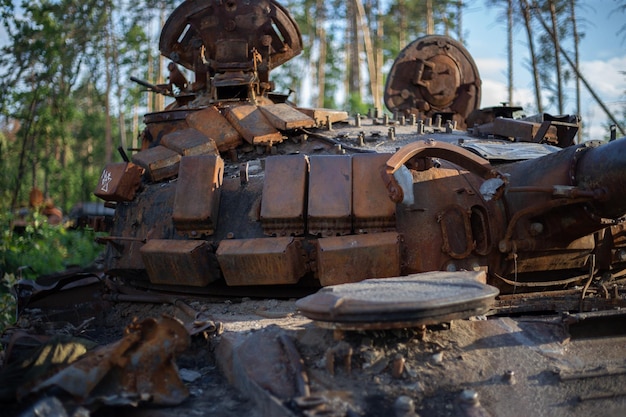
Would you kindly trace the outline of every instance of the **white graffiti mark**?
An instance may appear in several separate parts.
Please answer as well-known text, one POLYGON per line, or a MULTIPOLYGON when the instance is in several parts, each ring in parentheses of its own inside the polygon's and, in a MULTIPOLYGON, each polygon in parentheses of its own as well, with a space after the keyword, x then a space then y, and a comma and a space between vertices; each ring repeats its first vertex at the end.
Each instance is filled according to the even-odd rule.
POLYGON ((112 176, 110 172, 105 169, 102 174, 100 182, 100 190, 106 192, 108 192, 109 186, 110 181, 111 183, 112 177, 112 176))

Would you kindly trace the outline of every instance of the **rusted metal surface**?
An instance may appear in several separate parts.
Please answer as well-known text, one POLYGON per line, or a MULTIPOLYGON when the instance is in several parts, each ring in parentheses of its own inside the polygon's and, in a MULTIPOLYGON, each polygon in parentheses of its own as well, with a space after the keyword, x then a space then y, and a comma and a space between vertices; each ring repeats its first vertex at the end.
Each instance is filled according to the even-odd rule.
POLYGON ((19 397, 53 388, 59 389, 69 394, 81 404, 100 403, 115 405, 135 405, 145 400, 158 405, 178 405, 189 396, 187 388, 180 380, 174 360, 175 356, 185 350, 189 344, 189 335, 183 324, 172 318, 164 317, 160 319, 147 319, 128 328, 125 337, 117 342, 101 347, 83 356, 75 362, 49 378, 39 381, 27 390, 19 392, 19 397))
POLYGON ((161 143, 166 147, 173 150, 183 156, 190 156, 207 154, 212 155, 218 155, 219 152, 214 140, 208 137, 195 129, 192 128, 188 129, 183 129, 169 133, 162 138, 161 143))
POLYGON ((523 118, 528 121, 542 124, 549 122, 550 126, 556 127, 557 131, 557 141, 556 145, 563 148, 573 145, 576 136, 581 126, 581 119, 579 115, 552 115, 545 113, 544 114, 534 115, 523 118))
POLYGON ((460 43, 444 36, 430 35, 415 40, 402 50, 391 69, 386 83, 384 98, 386 106, 392 111, 399 111, 408 114, 417 114, 428 118, 438 114, 448 114, 450 119, 457 123, 458 128, 465 128, 465 119, 479 106, 481 81, 475 64, 470 54, 460 43))
POLYGON ((298 128, 310 128, 315 126, 315 121, 310 117, 290 106, 284 103, 279 103, 259 107, 260 110, 275 128, 282 131, 291 130, 298 128))
POLYGON ((274 1, 258 0, 251 2, 232 0, 224 3, 186 2, 180 5, 170 16, 163 27, 159 44, 160 53, 186 68, 196 72, 201 86, 206 80, 201 78, 210 71, 218 73, 225 72, 258 70, 260 83, 267 83, 269 71, 299 54, 302 49, 302 41, 299 28, 286 9, 274 1), (204 67, 204 61, 208 62, 208 68, 204 67))
POLYGON ((102 173, 94 194, 105 201, 132 201, 137 191, 141 184, 141 177, 144 173, 144 169, 130 162, 115 163, 107 164, 102 173))
POLYGON ((122 274, 128 274, 133 275, 145 269, 141 256, 140 250, 147 239, 171 239, 175 237, 176 233, 172 217, 172 213, 175 194, 175 183, 168 182, 145 188, 144 198, 134 200, 128 204, 117 206, 114 225, 106 241, 105 262, 105 267, 108 272, 115 275, 122 274))
POLYGON ((265 180, 263 186, 263 198, 261 203, 260 218, 264 230, 267 234, 286 235, 294 235, 299 236, 304 235, 305 227, 305 216, 309 162, 307 157, 303 155, 292 155, 283 157, 270 157, 265 160, 265 180))
POLYGON ((154 146, 159 144, 162 137, 167 134, 180 129, 184 129, 188 127, 186 120, 186 117, 198 111, 197 109, 176 109, 174 110, 164 110, 157 112, 146 114, 144 117, 144 123, 146 124, 146 128, 142 133, 142 149, 154 146))
POLYGON ((153 239, 146 242, 140 250, 141 256, 151 283, 158 284, 205 286, 219 278, 219 272, 216 267, 215 257, 208 243, 202 240, 183 240, 153 239))
POLYGON ((193 238, 200 238, 203 234, 212 235, 215 229, 219 213, 220 198, 224 172, 224 163, 220 155, 198 155, 196 156, 186 156, 181 159, 172 216, 173 221, 177 231, 185 234, 193 238), (197 180, 202 177, 202 181, 197 180))
MULTIPOLYGON (((388 76, 384 102, 393 115, 373 108, 367 116, 326 109, 304 109, 291 104, 288 94, 274 93, 269 71, 301 52, 300 32, 294 20, 276 2, 264 0, 242 2, 235 0, 219 3, 185 2, 173 12, 163 29, 159 48, 170 60, 171 83, 154 87, 176 98, 165 110, 145 115, 144 149, 131 157, 146 169, 140 189, 119 205, 111 236, 99 239, 107 244, 106 273, 148 284, 150 280, 139 249, 152 239, 199 239, 218 251, 217 265, 226 285, 326 285, 357 281, 376 276, 402 275, 432 271, 487 271, 489 282, 505 293, 581 285, 590 291, 597 289, 599 277, 612 278, 626 268, 626 242, 622 228, 626 211, 623 180, 625 145, 618 140, 598 148, 569 146, 581 120, 576 116, 524 116, 521 108, 505 106, 479 110, 481 80, 471 56, 459 43, 444 36, 429 36, 416 40, 399 54, 388 76), (215 154, 225 165, 199 163, 210 159, 188 159, 192 153, 215 154), (182 79, 177 64, 194 72, 195 79, 182 79), (184 157, 179 169, 174 159, 184 157), (468 123, 473 132, 461 131, 468 123)), ((206 282, 199 275, 190 282, 206 282)))
POLYGON ((545 132, 542 128, 543 124, 536 123, 523 120, 518 120, 502 118, 496 118, 493 122, 477 126, 475 130, 478 134, 486 136, 490 134, 497 135, 515 141, 557 143, 557 130, 556 126, 551 126, 550 122, 547 122, 545 132), (541 135, 537 133, 541 131, 541 135))
POLYGON ((307 212, 308 232, 313 235, 330 236, 337 234, 350 234, 352 227, 352 162, 350 156, 311 156, 309 160, 310 167, 308 187, 308 208, 307 212))
POLYGON ((305 271, 304 259, 300 250, 301 242, 291 237, 279 237, 277 238, 241 239, 225 240, 221 242, 216 253, 227 284, 235 286, 244 285, 294 284, 304 275, 305 271))
POLYGON ((400 278, 374 279, 353 283, 325 287, 317 293, 299 300, 296 305, 305 316, 317 321, 321 325, 341 329, 364 329, 410 327, 438 323, 485 313, 489 310, 499 292, 496 288, 480 283, 484 278, 484 273, 459 272, 455 273, 435 272, 400 278))
POLYGON ((215 106, 210 106, 187 115, 186 120, 189 126, 203 133, 208 137, 214 140, 219 151, 224 152, 235 148, 242 143, 242 138, 238 131, 230 124, 215 106))
POLYGON ((326 126, 328 122, 335 123, 347 120, 349 116, 347 112, 343 111, 329 109, 315 108, 298 108, 298 112, 299 111, 307 115, 312 118, 315 122, 317 126, 326 126))
POLYGON ((523 292, 516 294, 510 294, 500 295, 496 301, 493 312, 499 314, 514 314, 522 312, 565 311, 577 311, 581 310, 586 311, 603 311, 610 310, 617 311, 626 307, 626 301, 624 298, 624 291, 618 287, 609 285, 605 286, 606 290, 600 289, 596 289, 588 292, 584 298, 582 296, 582 289, 561 290, 538 292, 523 292))
POLYGON ((394 277, 400 275, 400 236, 395 232, 319 238, 316 243, 317 267, 316 273, 321 285, 325 286, 360 281, 370 278, 394 277))
POLYGON ((226 112, 226 117, 228 120, 248 143, 255 145, 270 145, 282 142, 282 136, 278 130, 268 121, 258 107, 253 105, 241 105, 239 106, 229 107, 226 112))
POLYGON ((372 153, 370 154, 357 154, 352 157, 352 168, 353 184, 352 188, 353 210, 353 227, 355 233, 364 233, 381 232, 393 230, 395 226, 395 219, 396 205, 388 197, 387 190, 380 176, 380 171, 390 156, 386 153, 372 153))
POLYGON ((134 163, 144 168, 147 176, 151 181, 156 182, 176 176, 178 173, 179 164, 181 157, 178 153, 165 147, 165 146, 158 145, 158 146, 143 150, 133 155, 132 159, 134 163))

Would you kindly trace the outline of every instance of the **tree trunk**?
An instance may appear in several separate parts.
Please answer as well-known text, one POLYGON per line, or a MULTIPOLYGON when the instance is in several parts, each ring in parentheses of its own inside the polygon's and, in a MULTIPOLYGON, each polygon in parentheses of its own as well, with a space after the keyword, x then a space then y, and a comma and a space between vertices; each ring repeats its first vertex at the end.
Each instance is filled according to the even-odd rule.
POLYGON ((463 43, 463 9, 464 3, 463 5, 463 0, 458 0, 457 5, 457 26, 458 40, 462 45, 463 43))
MULTIPOLYGON (((165 58, 163 55, 159 55, 157 79, 157 85, 164 83, 163 73, 166 66, 165 63, 165 58)), ((165 106, 165 97, 161 94, 156 94, 156 110, 159 111, 163 110, 165 106)), ((166 7, 165 2, 161 2, 160 19, 160 27, 162 28, 165 23, 165 17, 166 7)))
MULTIPOLYGON (((571 19, 574 43, 576 73, 575 77, 576 89, 576 114, 580 115, 581 111, 581 102, 580 81, 580 77, 578 76, 579 68, 579 33, 578 35, 576 16, 575 10, 576 4, 576 0, 570 0, 570 17, 571 19)), ((578 131, 578 143, 581 143, 583 138, 582 137, 583 131, 582 126, 578 131)))
POLYGON ((432 0, 426 0, 426 34, 429 35, 434 34, 434 28, 433 11, 432 0))
MULTIPOLYGON (((106 29, 105 52, 105 69, 106 73, 105 100, 105 163, 109 163, 112 162, 112 151, 113 147, 112 130, 110 112, 110 107, 112 84, 112 78, 110 65, 111 59, 111 36, 108 24, 106 29)), ((107 1, 107 19, 110 19, 111 8, 107 1)))
POLYGON ((562 75, 560 59, 560 50, 559 39, 558 26, 556 14, 556 10, 554 0, 548 0, 549 5, 552 27, 552 33, 555 35, 552 37, 554 45, 555 67, 556 72, 557 90, 558 110, 559 114, 564 114, 563 105, 563 96, 562 75))
POLYGON ((398 0, 398 8, 399 16, 398 29, 398 33, 399 51, 403 50, 407 44, 406 34, 407 30, 407 17, 406 4, 404 0, 398 0))
POLYGON ((371 95, 374 103, 375 108, 381 108, 380 95, 378 92, 378 87, 376 84, 376 73, 374 53, 369 28, 365 21, 365 13, 361 0, 355 0, 357 15, 358 26, 364 41, 365 52, 367 57, 368 71, 369 75, 371 95))
MULTIPOLYGON (((154 79, 152 78, 153 74, 153 57, 151 53, 148 54, 147 72, 148 78, 148 82, 154 84, 154 79)), ((146 104, 147 109, 147 113, 151 113, 153 111, 154 105, 154 93, 148 91, 147 96, 147 106, 146 104)))
POLYGON ((384 31, 382 9, 381 1, 377 0, 377 27, 376 42, 375 46, 376 50, 376 66, 375 64, 376 72, 375 76, 376 78, 376 93, 374 101, 376 107, 381 108, 383 104, 381 100, 381 88, 383 81, 383 76, 382 72, 383 66, 383 48, 382 41, 384 37, 384 31))
MULTIPOLYGON (((567 53, 560 47, 560 52, 565 59, 584 85, 595 100, 609 118, 613 124, 614 123, 621 133, 621 134, 626 136, 626 130, 610 111, 608 108, 596 93, 576 66, 574 62, 570 59, 567 53)), ((537 17, 539 22, 549 36, 554 37, 554 35, 551 30, 545 22, 540 14, 538 12, 537 17)))
POLYGON ((31 139, 31 132, 34 121, 35 111, 38 101, 38 92, 39 88, 37 85, 33 90, 33 95, 27 121, 23 134, 22 147, 20 153, 17 175, 10 206, 12 211, 17 209, 17 203, 21 186, 21 181, 23 180, 26 168, 26 153, 28 148, 28 144, 31 139))
POLYGON ((508 0, 507 11, 507 45, 508 67, 508 103, 512 106, 514 102, 513 91, 514 82, 513 71, 513 7, 512 0, 508 0))
POLYGON ((359 26, 356 9, 356 4, 353 2, 349 2, 349 15, 347 39, 349 43, 347 54, 349 62, 347 67, 348 69, 347 86, 346 90, 349 96, 358 95, 359 99, 361 96, 361 88, 362 86, 360 68, 360 57, 362 50, 359 38, 359 26))
POLYGON ((132 130, 132 135, 131 148, 133 152, 141 146, 141 144, 138 144, 139 128, 139 109, 136 103, 133 107, 132 130))
POLYGON ((121 146, 123 150, 127 149, 126 133, 124 109, 124 104, 122 99, 123 95, 122 86, 119 78, 121 71, 120 71, 118 51, 117 40, 115 32, 114 20, 110 14, 109 19, 112 45, 113 47, 113 65, 115 69, 116 78, 115 79, 115 84, 117 93, 118 105, 118 122, 119 126, 120 142, 119 146, 121 146))
POLYGON ((528 39, 529 50, 533 74, 537 109, 538 114, 543 113, 539 75, 537 64, 537 59, 534 48, 534 44, 532 36, 531 19, 529 6, 526 0, 520 0, 520 6, 522 10, 524 21, 528 39))
POLYGON ((318 88, 317 107, 324 107, 325 97, 325 71, 327 56, 327 47, 326 34, 324 26, 326 16, 324 3, 322 0, 318 0, 316 4, 316 37, 319 45, 318 52, 319 54, 317 66, 317 84, 318 88))

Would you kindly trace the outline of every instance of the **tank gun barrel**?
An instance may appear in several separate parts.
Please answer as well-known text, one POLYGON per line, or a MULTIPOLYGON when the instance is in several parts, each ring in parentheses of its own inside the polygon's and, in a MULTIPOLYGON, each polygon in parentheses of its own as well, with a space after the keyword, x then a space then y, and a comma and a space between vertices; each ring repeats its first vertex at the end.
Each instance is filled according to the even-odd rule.
POLYGON ((509 190, 507 200, 511 214, 525 209, 531 204, 544 203, 555 198, 587 199, 586 210, 592 215, 603 218, 616 219, 626 214, 626 140, 618 140, 600 145, 597 142, 590 142, 539 158, 509 165, 500 169, 509 175, 509 190), (552 193, 546 193, 545 189, 551 189, 552 193), (544 187, 543 191, 538 189, 544 187))
POLYGON ((581 156, 576 168, 575 180, 579 188, 600 190, 603 194, 592 202, 593 210, 596 215, 605 218, 614 219, 623 216, 626 212, 626 139, 619 139, 595 148, 590 148, 581 156))

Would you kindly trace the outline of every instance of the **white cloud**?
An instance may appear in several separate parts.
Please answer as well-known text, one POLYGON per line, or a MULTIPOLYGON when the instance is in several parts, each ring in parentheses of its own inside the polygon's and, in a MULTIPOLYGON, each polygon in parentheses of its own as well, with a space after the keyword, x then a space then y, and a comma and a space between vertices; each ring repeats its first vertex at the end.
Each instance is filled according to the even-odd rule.
POLYGON ((502 81, 506 80, 507 62, 505 59, 491 58, 476 58, 475 62, 479 72, 481 79, 486 80, 484 79, 498 80, 502 81))
POLYGON ((623 73, 626 69, 626 56, 614 57, 606 61, 589 61, 581 63, 581 72, 587 81, 599 96, 605 98, 606 102, 613 101, 625 95, 626 89, 626 75, 623 73))

